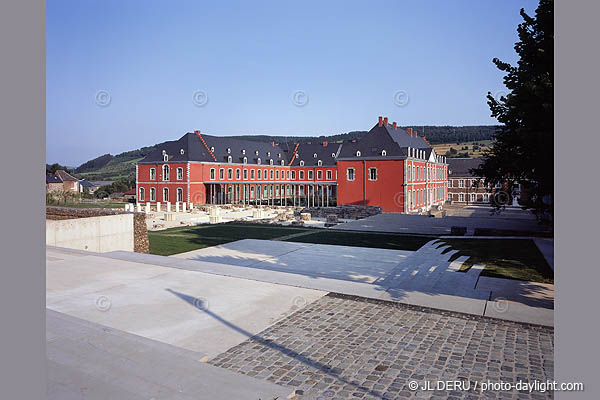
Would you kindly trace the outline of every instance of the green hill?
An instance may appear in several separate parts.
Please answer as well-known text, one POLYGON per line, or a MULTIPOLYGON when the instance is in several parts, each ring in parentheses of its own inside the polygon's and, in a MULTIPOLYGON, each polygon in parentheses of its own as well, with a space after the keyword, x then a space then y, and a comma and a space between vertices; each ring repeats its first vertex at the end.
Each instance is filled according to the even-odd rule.
MULTIPOLYGON (((77 177, 92 180, 108 180, 135 179, 135 164, 162 144, 153 145, 115 155, 105 154, 87 162, 74 169, 74 173, 77 177)), ((421 136, 425 135, 430 144, 456 143, 491 140, 496 132, 497 126, 411 126, 421 136)), ((353 131, 347 133, 305 137, 257 135, 231 136, 233 138, 265 142, 273 141, 277 143, 292 142, 298 142, 302 143, 327 141, 331 143, 359 139, 365 135, 368 131, 353 131)))

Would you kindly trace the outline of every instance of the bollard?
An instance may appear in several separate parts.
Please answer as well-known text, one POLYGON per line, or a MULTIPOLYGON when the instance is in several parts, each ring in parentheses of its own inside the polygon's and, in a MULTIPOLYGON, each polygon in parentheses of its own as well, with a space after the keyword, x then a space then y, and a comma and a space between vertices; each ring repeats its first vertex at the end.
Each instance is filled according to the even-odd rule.
POLYGON ((190 211, 192 211, 194 207, 192 202, 191 204, 190 202, 190 211))
POLYGON ((171 202, 167 202, 166 205, 167 203, 167 212, 171 212, 171 202))
POLYGON ((182 212, 185 213, 186 211, 186 204, 184 201, 182 204, 182 212))
POLYGON ((178 213, 180 212, 180 206, 179 202, 176 202, 175 205, 175 212, 178 213))
POLYGON ((148 214, 152 211, 151 210, 150 202, 148 202, 147 201, 146 206, 145 212, 148 214))
POLYGON ((160 212, 161 203, 159 202, 157 202, 156 205, 156 211, 159 212, 160 212))
POLYGON ((137 208, 137 212, 141 212, 142 210, 142 208, 141 203, 138 203, 136 204, 137 208))

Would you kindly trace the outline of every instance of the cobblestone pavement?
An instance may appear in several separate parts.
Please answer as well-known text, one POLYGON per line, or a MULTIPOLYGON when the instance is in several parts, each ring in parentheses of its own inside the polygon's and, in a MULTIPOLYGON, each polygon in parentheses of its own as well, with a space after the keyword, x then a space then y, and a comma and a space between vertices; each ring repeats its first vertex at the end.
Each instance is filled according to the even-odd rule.
POLYGON ((377 399, 422 398, 448 399, 459 398, 522 398, 526 399, 553 398, 553 393, 495 392, 482 392, 474 389, 475 382, 499 381, 508 382, 553 380, 554 334, 553 329, 424 309, 401 305, 329 294, 246 341, 212 359, 210 364, 294 388, 299 399, 377 399), (410 390, 409 382, 415 380, 421 385, 430 382, 435 386, 438 380, 461 380, 472 388, 468 391, 452 390, 427 391, 410 390))

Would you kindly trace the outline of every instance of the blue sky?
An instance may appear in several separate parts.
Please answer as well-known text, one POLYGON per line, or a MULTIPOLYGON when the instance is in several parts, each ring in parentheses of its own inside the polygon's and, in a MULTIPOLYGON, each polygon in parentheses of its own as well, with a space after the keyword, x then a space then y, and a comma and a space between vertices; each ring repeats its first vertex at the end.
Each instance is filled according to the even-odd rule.
POLYGON ((516 61, 514 47, 520 7, 533 15, 537 1, 448 0, 444 1, 217 1, 125 1, 47 0, 47 161, 74 166, 105 153, 113 154, 178 138, 192 129, 215 135, 260 134, 307 136, 371 129, 380 114, 403 125, 467 125, 494 124, 485 99, 485 93, 503 91, 502 74, 491 61, 494 56, 512 63, 516 61), (300 91, 308 96, 295 97, 303 106, 294 104, 294 93, 300 91))

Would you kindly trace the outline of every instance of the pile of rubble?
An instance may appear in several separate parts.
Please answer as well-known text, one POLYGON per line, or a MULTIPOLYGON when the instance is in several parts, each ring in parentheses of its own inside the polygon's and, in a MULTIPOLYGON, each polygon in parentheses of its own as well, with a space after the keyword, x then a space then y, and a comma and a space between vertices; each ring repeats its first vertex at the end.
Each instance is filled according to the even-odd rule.
POLYGON ((356 220, 361 219, 375 215, 380 214, 382 211, 380 207, 367 206, 367 207, 362 206, 344 205, 345 206, 329 207, 314 207, 302 209, 299 213, 306 213, 310 214, 311 218, 326 218, 328 223, 335 223, 339 220, 344 219, 351 219, 356 220))

